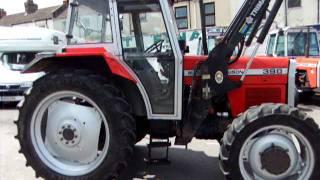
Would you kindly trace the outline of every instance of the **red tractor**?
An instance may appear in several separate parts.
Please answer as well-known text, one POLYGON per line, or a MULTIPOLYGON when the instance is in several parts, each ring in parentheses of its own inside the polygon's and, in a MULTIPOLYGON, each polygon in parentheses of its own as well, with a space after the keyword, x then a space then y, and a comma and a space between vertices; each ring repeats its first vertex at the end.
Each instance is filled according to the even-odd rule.
POLYGON ((317 124, 304 113, 294 107, 296 62, 285 58, 280 58, 276 61, 271 61, 269 57, 254 58, 255 54, 248 58, 240 57, 241 51, 236 56, 232 56, 235 49, 251 43, 254 37, 258 37, 256 41, 261 44, 266 36, 283 0, 246 0, 220 42, 208 56, 184 56, 185 42, 179 40, 171 0, 72 0, 70 4, 67 35, 69 45, 60 52, 53 54, 41 54, 26 68, 25 73, 43 71, 47 74, 35 82, 33 88, 28 91, 20 108, 17 137, 21 146, 20 152, 26 157, 27 165, 34 169, 37 177, 48 179, 116 179, 127 164, 127 160, 132 154, 134 145, 147 134, 150 134, 149 155, 149 163, 161 161, 152 157, 152 148, 171 146, 169 138, 175 137, 175 145, 187 145, 193 138, 206 139, 221 139, 220 162, 221 168, 227 179, 319 179, 319 156, 320 152, 319 131, 317 124), (268 16, 262 30, 258 31, 267 11, 268 16))
POLYGON ((269 33, 269 37, 266 49, 266 53, 268 56, 279 57, 288 57, 296 59, 297 65, 296 84, 298 93, 301 101, 310 101, 313 95, 319 90, 320 86, 320 47, 319 41, 318 34, 317 30, 311 27, 288 27, 281 29, 277 29, 269 33))

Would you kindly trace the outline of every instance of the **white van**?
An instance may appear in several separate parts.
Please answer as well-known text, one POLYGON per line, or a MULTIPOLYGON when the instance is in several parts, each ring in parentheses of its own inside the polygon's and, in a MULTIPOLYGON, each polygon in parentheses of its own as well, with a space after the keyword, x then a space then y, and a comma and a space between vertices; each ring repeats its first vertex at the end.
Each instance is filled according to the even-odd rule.
POLYGON ((63 48, 66 44, 66 38, 64 33, 56 31, 43 28, 33 27, 0 27, 0 103, 7 102, 17 102, 23 99, 23 93, 32 86, 32 82, 34 81, 43 75, 43 73, 20 74, 24 67, 29 63, 35 58, 36 54, 43 52, 56 52, 63 48))

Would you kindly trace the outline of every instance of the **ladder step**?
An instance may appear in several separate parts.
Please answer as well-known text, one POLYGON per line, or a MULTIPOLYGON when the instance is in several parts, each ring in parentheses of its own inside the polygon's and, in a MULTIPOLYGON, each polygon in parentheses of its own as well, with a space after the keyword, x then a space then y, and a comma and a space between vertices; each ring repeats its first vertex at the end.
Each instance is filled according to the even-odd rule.
POLYGON ((167 147, 171 146, 171 142, 150 142, 152 143, 148 144, 148 148, 154 148, 167 147))

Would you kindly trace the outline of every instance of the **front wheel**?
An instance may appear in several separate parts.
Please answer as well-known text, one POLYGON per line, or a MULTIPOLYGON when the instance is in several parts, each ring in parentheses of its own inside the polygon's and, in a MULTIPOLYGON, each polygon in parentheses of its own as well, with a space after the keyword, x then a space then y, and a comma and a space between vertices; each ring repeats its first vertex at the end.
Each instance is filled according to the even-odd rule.
POLYGON ((280 180, 284 179, 305 180, 316 180, 320 178, 319 167, 320 144, 319 143, 319 130, 317 124, 305 114, 296 109, 285 105, 277 104, 266 104, 259 107, 252 108, 235 120, 229 129, 224 135, 220 152, 220 166, 227 179, 257 179, 280 180))
POLYGON ((126 161, 132 152, 135 141, 135 123, 130 114, 130 108, 121 95, 120 91, 113 86, 109 84, 101 77, 92 74, 86 71, 73 70, 69 71, 66 70, 54 73, 51 73, 36 81, 30 94, 26 96, 24 104, 20 111, 19 119, 17 123, 18 127, 18 133, 17 137, 21 146, 21 152, 26 158, 27 162, 35 171, 37 176, 47 179, 112 179, 117 177, 122 169, 126 166, 126 161))

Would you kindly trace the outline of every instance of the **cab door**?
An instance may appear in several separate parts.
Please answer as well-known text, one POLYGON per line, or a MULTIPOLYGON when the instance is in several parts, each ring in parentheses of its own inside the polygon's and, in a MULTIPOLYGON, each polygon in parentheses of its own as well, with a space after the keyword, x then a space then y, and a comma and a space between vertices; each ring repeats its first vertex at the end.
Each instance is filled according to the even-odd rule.
POLYGON ((149 119, 181 119, 182 74, 182 55, 177 40, 177 35, 174 28, 174 23, 172 19, 172 14, 169 5, 167 1, 149 0, 118 0, 116 6, 118 15, 120 39, 122 52, 121 57, 136 75, 139 80, 138 85, 145 102, 149 119))

